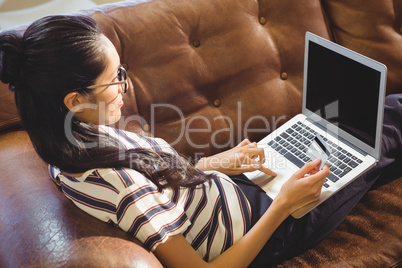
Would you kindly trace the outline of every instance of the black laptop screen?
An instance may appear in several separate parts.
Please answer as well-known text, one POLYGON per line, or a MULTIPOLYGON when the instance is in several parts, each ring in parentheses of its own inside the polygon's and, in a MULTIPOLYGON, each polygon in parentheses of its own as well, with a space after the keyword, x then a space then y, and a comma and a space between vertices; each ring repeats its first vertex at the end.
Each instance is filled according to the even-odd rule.
POLYGON ((380 72, 321 46, 310 41, 309 48, 307 82, 306 108, 322 117, 370 146, 374 147, 377 122, 377 115, 379 92, 380 76, 380 72))

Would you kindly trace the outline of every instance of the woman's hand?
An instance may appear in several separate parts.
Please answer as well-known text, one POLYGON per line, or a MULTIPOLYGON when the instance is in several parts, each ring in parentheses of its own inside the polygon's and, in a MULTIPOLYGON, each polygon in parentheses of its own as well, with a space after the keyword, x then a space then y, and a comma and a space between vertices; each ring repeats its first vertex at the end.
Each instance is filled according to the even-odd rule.
POLYGON ((276 198, 275 197, 274 203, 281 205, 283 209, 287 210, 290 214, 296 210, 310 203, 318 200, 320 196, 322 187, 324 183, 326 178, 330 173, 330 171, 326 163, 322 169, 323 170, 318 170, 318 166, 321 160, 318 159, 314 161, 306 163, 302 168, 295 173, 286 181, 282 187, 280 192, 276 198))
POLYGON ((249 172, 259 170, 269 175, 276 176, 276 173, 267 168, 262 165, 265 161, 264 149, 258 148, 256 143, 251 143, 247 138, 235 147, 231 149, 221 153, 208 157, 203 158, 197 163, 195 167, 203 171, 211 170, 215 170, 223 173, 227 175, 237 175, 245 172, 249 172))
MULTIPOLYGON (((293 175, 282 187, 280 192, 268 209, 251 229, 241 238, 228 249, 210 263, 206 263, 196 252, 182 235, 175 235, 168 238, 166 242, 159 245, 154 252, 155 254, 165 267, 247 267, 261 250, 277 228, 293 211, 319 198, 321 192, 321 188, 325 180, 326 176, 330 173, 327 165, 321 170, 316 169, 321 160, 308 163, 293 175)), ((240 173, 256 162, 260 165, 264 160, 264 153, 262 149, 258 149, 255 143, 250 143, 247 139, 232 149, 212 157, 212 159, 216 159, 218 167, 213 165, 211 168, 207 165, 211 158, 202 159, 197 165, 198 168, 205 170, 213 169, 216 170, 221 169, 219 165, 223 163, 226 165, 223 169, 230 172, 240 173), (259 161, 254 160, 259 156, 259 161)))

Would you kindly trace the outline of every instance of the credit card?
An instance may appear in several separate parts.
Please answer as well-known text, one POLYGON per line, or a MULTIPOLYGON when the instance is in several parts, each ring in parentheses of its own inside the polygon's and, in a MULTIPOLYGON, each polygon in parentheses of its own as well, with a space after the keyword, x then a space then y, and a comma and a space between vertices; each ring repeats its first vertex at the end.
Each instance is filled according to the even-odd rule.
POLYGON ((312 143, 308 149, 306 153, 312 160, 315 160, 319 158, 321 159, 321 164, 320 162, 319 169, 321 170, 327 161, 332 152, 328 145, 327 144, 324 140, 321 135, 317 134, 315 138, 313 139, 312 143))

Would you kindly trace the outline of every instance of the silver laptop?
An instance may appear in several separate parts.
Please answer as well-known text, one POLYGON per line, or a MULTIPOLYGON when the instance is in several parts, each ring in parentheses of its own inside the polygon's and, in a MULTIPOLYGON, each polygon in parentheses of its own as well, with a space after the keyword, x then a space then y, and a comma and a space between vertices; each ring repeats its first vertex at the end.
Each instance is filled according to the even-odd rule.
POLYGON ((277 177, 271 177, 259 171, 244 173, 247 177, 260 186, 272 199, 276 197, 285 181, 296 171, 307 162, 318 158, 325 159, 329 166, 331 171, 324 184, 319 201, 311 203, 295 211, 292 216, 296 218, 300 218, 376 164, 380 156, 382 129, 387 69, 385 65, 364 56, 311 33, 307 32, 305 38, 305 51, 302 114, 298 114, 259 142, 258 146, 264 148, 267 161, 263 164, 277 173, 277 177), (324 157, 317 157, 317 151, 321 146, 322 151, 318 153, 324 157))

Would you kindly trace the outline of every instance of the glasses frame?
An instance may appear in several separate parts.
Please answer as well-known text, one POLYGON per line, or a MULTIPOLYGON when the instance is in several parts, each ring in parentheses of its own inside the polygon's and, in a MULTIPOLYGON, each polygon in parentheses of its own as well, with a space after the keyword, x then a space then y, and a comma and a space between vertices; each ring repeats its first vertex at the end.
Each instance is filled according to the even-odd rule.
POLYGON ((85 88, 92 89, 94 89, 102 87, 108 87, 112 85, 124 85, 124 87, 122 87, 122 90, 124 94, 127 92, 128 84, 127 77, 127 73, 125 69, 121 64, 118 69, 121 73, 124 80, 121 81, 104 84, 98 85, 92 85, 85 88))

